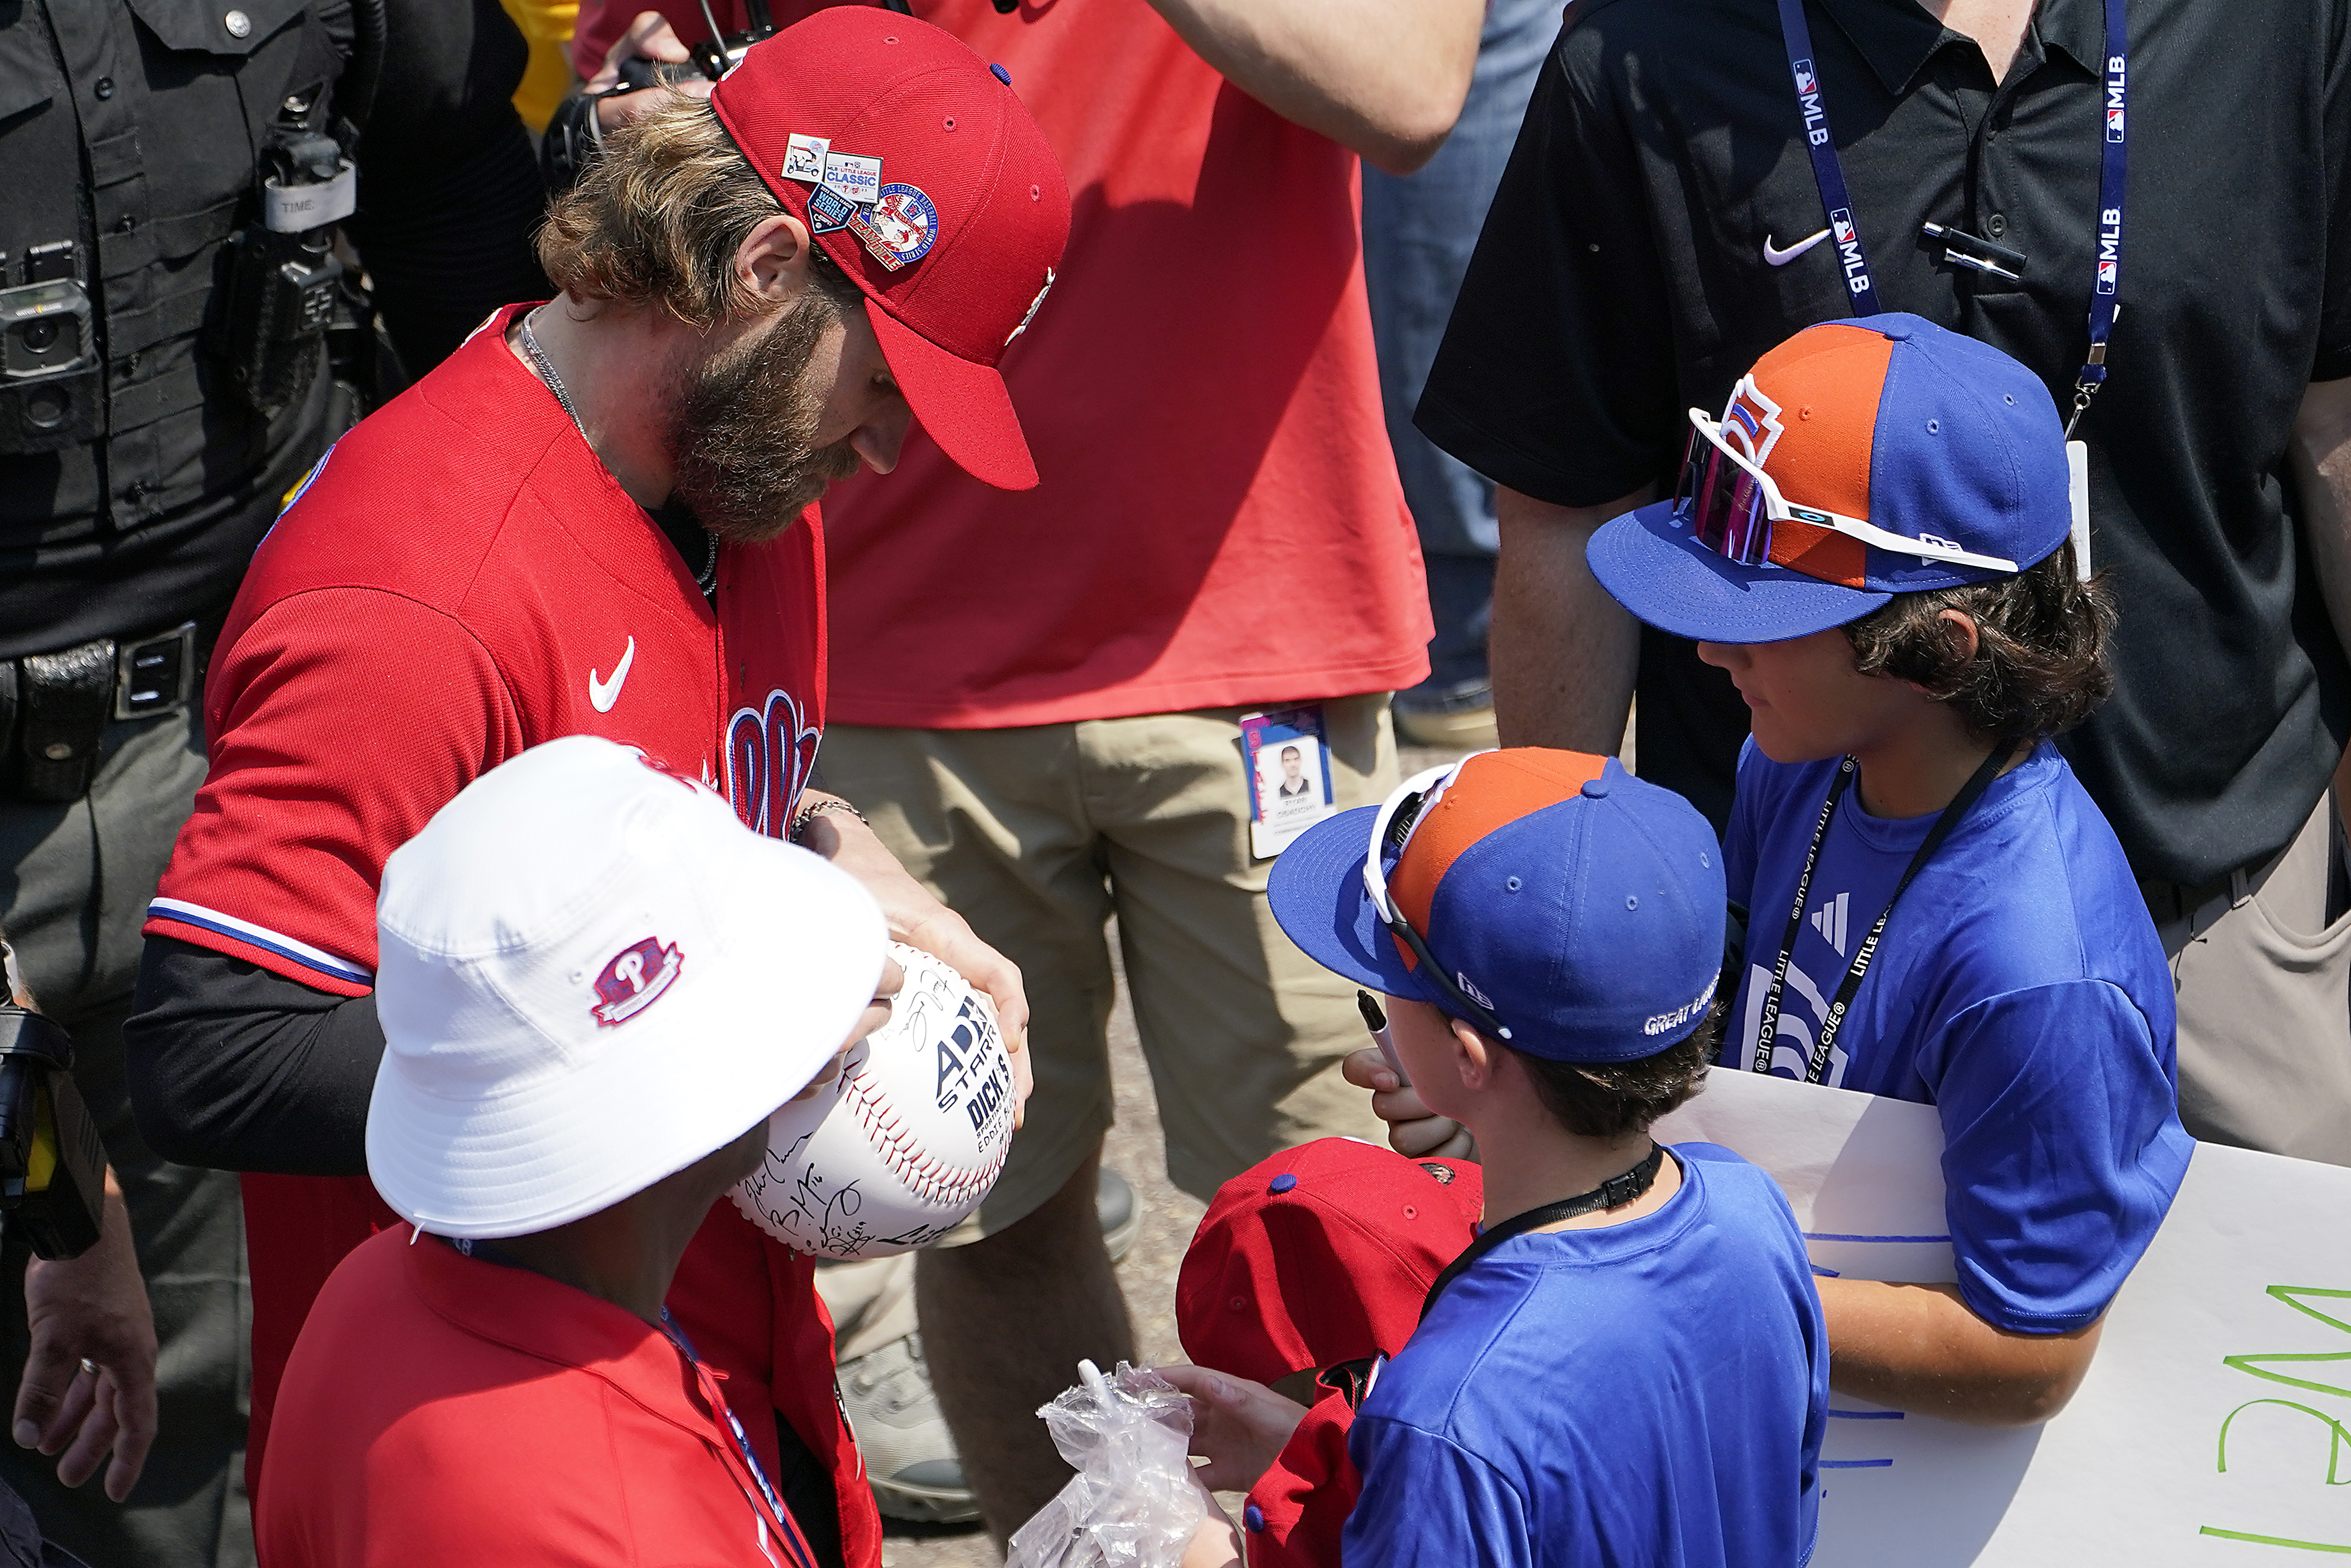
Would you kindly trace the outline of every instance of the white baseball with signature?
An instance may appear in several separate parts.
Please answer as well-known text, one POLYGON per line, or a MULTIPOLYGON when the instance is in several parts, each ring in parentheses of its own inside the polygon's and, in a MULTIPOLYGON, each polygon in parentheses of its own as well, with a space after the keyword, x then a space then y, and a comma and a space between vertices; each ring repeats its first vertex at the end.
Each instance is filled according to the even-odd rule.
POLYGON ((1013 1134, 1014 1074, 992 1005, 954 970, 931 955, 893 943, 905 978, 888 1023, 851 1051, 839 1079, 810 1100, 787 1104, 770 1121, 768 1149, 761 1166, 733 1190, 736 1205, 768 1234, 797 1249, 840 1260, 873 1257, 917 1249, 946 1234, 978 1206, 1004 1167, 1013 1134))

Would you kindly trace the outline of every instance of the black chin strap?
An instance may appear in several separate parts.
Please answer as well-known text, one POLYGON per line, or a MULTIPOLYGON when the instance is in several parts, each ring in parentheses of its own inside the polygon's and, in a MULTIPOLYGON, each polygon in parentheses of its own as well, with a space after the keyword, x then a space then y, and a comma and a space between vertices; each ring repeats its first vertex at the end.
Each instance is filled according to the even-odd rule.
POLYGON ((1649 1155, 1638 1164, 1587 1192, 1526 1211, 1487 1228, 1458 1257, 1440 1272, 1427 1292, 1421 1313, 1423 1322, 1447 1286, 1499 1245, 1529 1231, 1584 1215, 1634 1203, 1650 1189, 1662 1167, 1664 1149, 1654 1143, 1649 1155))

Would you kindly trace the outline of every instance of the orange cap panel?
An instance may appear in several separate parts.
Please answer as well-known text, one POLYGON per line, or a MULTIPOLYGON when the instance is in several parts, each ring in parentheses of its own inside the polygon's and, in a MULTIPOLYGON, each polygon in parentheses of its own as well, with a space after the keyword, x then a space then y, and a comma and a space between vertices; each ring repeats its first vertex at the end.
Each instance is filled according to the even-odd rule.
POLYGON ((1426 937, 1434 896, 1445 875, 1461 854, 1499 828, 1577 795, 1586 782, 1602 777, 1606 758, 1558 749, 1521 747, 1478 755, 1468 761, 1434 806, 1425 810, 1388 882, 1391 898, 1417 931, 1426 937))
POLYGON ((1798 334, 1763 356, 1750 373, 1756 388, 1778 404, 1781 430, 1761 465, 1791 504, 1867 520, 1876 420, 1893 346, 1881 333, 1856 327, 1825 324, 1798 334))

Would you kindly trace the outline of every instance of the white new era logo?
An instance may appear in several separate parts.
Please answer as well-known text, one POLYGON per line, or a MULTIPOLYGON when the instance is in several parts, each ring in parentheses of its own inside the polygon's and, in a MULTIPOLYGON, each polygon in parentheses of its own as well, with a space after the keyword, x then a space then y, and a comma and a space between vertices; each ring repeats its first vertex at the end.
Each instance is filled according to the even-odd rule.
POLYGON ((1810 925, 1842 956, 1846 953, 1847 915, 1850 893, 1839 893, 1809 916, 1810 925))

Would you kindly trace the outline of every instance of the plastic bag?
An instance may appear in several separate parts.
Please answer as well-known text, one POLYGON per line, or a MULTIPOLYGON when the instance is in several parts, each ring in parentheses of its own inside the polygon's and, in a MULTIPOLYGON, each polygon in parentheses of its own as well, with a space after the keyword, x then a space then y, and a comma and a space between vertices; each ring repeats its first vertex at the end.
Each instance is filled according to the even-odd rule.
POLYGON ((1080 1363, 1081 1383, 1039 1409, 1058 1450, 1078 1471, 1052 1501, 1014 1533, 1009 1543, 1006 1568, 1176 1568, 1211 1504, 1194 1481, 1187 1449, 1193 1423, 1190 1399, 1155 1373, 1122 1363, 1107 1378, 1090 1361, 1080 1363))

